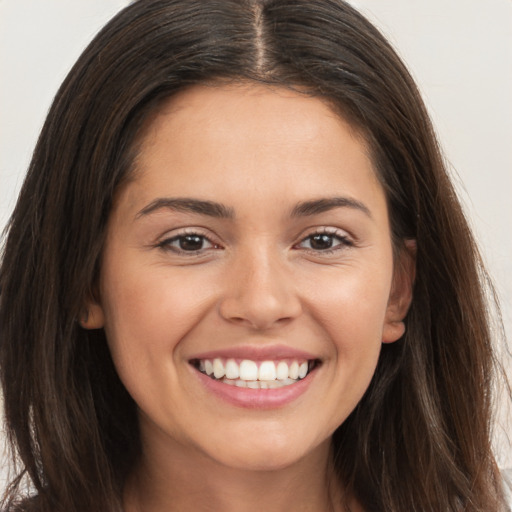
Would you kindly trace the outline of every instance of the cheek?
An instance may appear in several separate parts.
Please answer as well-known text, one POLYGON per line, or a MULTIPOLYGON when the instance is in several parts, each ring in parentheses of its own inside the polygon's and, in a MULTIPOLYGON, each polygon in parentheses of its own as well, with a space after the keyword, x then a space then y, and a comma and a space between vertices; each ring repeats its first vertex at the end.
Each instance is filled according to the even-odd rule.
POLYGON ((328 424, 333 428, 337 428, 353 410, 364 394, 374 375, 382 345, 382 336, 390 287, 390 279, 387 273, 378 272, 377 268, 373 272, 353 267, 342 272, 340 268, 316 283, 314 295, 312 289, 307 290, 311 298, 309 306, 316 325, 322 327, 322 337, 325 341, 324 345, 329 352, 326 369, 331 378, 326 394, 332 405, 328 424))
POLYGON ((166 357, 173 358, 181 340, 204 316, 210 302, 208 295, 205 290, 189 280, 175 275, 171 277, 167 269, 151 267, 145 268, 140 265, 120 264, 118 259, 116 265, 104 265, 105 277, 102 281, 102 304, 105 315, 105 330, 112 355, 117 368, 138 366, 142 368, 149 368, 156 362, 166 357))
POLYGON ((327 332, 339 351, 350 356, 353 352, 360 353, 381 343, 390 288, 390 280, 387 274, 366 268, 357 269, 347 268, 332 272, 321 279, 317 278, 315 287, 309 287, 304 293, 310 310, 317 321, 327 332))
POLYGON ((380 328, 376 322, 372 325, 365 320, 367 308, 363 307, 343 312, 330 322, 328 335, 332 343, 333 357, 327 362, 326 372, 329 377, 329 382, 325 397, 326 425, 330 434, 343 423, 354 410, 366 392, 375 372, 381 349, 380 328))
POLYGON ((168 407, 174 410, 183 410, 183 405, 174 391, 181 388, 183 365, 177 364, 182 359, 180 342, 190 333, 205 315, 209 302, 206 297, 191 286, 180 286, 180 281, 175 275, 171 280, 167 275, 168 271, 152 268, 143 271, 140 264, 136 273, 131 267, 118 261, 118 265, 109 268, 105 266, 105 278, 102 282, 102 297, 105 314, 105 331, 112 358, 118 374, 128 392, 143 411, 162 411, 168 407))

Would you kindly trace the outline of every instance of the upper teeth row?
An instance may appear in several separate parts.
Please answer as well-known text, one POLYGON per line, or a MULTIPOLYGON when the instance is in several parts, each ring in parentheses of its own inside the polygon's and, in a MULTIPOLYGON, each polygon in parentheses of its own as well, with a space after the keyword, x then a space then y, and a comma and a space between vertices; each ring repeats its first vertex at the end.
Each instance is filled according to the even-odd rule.
POLYGON ((259 364, 255 361, 244 359, 239 364, 233 359, 229 359, 225 361, 219 358, 211 360, 206 359, 199 361, 199 370, 218 379, 226 377, 228 379, 239 379, 249 381, 266 381, 304 378, 308 374, 309 365, 307 361, 303 362, 293 361, 289 364, 285 361, 281 361, 276 364, 274 361, 264 361, 259 364))

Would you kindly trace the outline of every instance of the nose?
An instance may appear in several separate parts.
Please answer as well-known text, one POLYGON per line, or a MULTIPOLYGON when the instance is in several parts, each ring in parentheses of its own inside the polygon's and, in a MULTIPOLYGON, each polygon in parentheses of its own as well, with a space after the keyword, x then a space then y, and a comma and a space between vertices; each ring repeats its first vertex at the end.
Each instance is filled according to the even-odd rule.
POLYGON ((301 301, 297 293, 292 273, 287 267, 287 263, 282 261, 265 250, 249 251, 239 256, 227 272, 228 277, 222 298, 220 302, 220 315, 229 322, 244 325, 255 330, 267 330, 273 327, 285 324, 298 317, 302 311, 301 301))

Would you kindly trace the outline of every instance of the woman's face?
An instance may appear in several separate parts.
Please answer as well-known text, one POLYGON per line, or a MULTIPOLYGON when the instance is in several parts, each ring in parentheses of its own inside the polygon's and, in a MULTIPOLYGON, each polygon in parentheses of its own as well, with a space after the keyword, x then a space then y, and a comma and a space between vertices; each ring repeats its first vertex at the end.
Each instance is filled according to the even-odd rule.
POLYGON ((102 262, 98 302, 90 304, 86 328, 104 327, 118 375, 139 407, 142 442, 150 452, 171 447, 237 468, 272 469, 285 467, 325 448, 334 430, 346 419, 364 394, 374 373, 382 343, 394 342, 403 334, 402 320, 408 305, 409 287, 394 277, 389 221, 384 193, 376 177, 363 140, 322 101, 284 89, 249 85, 222 87, 194 87, 171 99, 146 128, 134 178, 121 190, 112 211, 102 262))

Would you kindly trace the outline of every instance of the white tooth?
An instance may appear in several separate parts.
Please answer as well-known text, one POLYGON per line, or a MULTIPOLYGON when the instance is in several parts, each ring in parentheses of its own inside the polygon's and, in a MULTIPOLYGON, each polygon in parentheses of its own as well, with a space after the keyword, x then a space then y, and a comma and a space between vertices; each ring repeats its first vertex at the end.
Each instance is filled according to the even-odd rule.
POLYGON ((308 371, 308 362, 304 362, 300 365, 299 370, 299 375, 298 373, 299 378, 303 378, 307 375, 308 371))
POLYGON ((260 388, 260 384, 259 381, 247 381, 247 388, 255 389, 259 389, 260 388))
POLYGON ((258 374, 258 378, 261 382, 263 380, 267 381, 276 380, 276 369, 275 365, 273 361, 263 361, 260 365, 258 374))
POLYGON ((238 379, 240 375, 239 368, 238 364, 232 359, 230 359, 226 362, 225 373, 227 378, 230 379, 238 379))
MULTIPOLYGON (((263 389, 268 389, 269 387, 269 382, 267 382, 263 381, 259 381, 260 388, 263 389)), ((274 382, 275 381, 270 381, 270 382, 274 382)))
POLYGON ((268 388, 271 389, 281 388, 297 382, 298 381, 294 380, 288 378, 284 380, 278 380, 272 381, 268 383, 268 388))
POLYGON ((223 383, 229 385, 233 386, 234 384, 235 386, 235 381, 233 380, 231 380, 227 378, 226 378, 222 380, 223 383))
POLYGON ((246 381, 242 380, 236 380, 235 382, 235 386, 239 387, 243 387, 243 388, 247 387, 247 385, 246 381))
POLYGON ((215 358, 213 362, 213 369, 214 377, 217 379, 224 377, 225 373, 224 364, 223 364, 221 359, 217 358, 215 358))
POLYGON ((249 360, 243 360, 240 365, 240 379, 247 381, 254 381, 258 379, 258 368, 257 364, 253 361, 249 360))
POLYGON ((205 364, 203 360, 199 360, 198 368, 201 372, 205 372, 205 364))
POLYGON ((204 362, 205 370, 207 375, 212 375, 214 371, 212 362, 209 360, 205 360, 204 362))
POLYGON ((289 368, 288 370, 288 365, 286 362, 282 361, 278 363, 276 371, 276 375, 278 380, 284 380, 288 378, 289 368))
POLYGON ((299 375, 299 366, 297 361, 293 361, 289 368, 289 378, 292 379, 297 379, 299 375))

